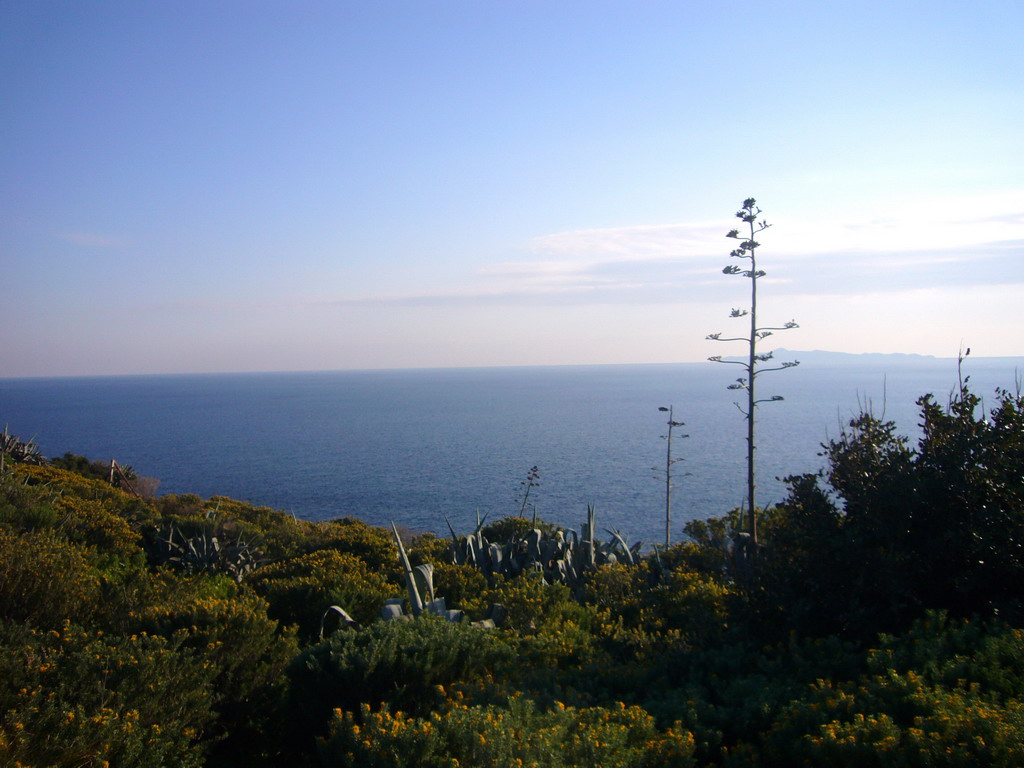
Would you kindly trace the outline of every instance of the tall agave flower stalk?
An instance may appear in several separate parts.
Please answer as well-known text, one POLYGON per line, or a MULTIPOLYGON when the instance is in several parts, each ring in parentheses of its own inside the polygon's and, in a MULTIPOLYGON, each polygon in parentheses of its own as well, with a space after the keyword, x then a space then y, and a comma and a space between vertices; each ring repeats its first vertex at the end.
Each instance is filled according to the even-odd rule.
POLYGON ((725 275, 741 275, 750 280, 751 295, 749 309, 733 308, 730 316, 734 318, 749 317, 749 331, 745 336, 723 338, 721 333, 709 334, 706 339, 726 342, 735 341, 747 343, 746 360, 728 360, 719 355, 709 357, 710 361, 741 366, 745 374, 729 385, 729 389, 747 391, 746 408, 736 403, 747 422, 747 487, 746 504, 748 511, 748 531, 752 545, 756 548, 758 541, 755 471, 755 409, 760 403, 780 401, 784 398, 778 394, 759 400, 756 395, 757 376, 763 373, 795 367, 799 361, 788 361, 771 368, 760 367, 773 359, 773 352, 761 353, 757 351, 757 343, 779 331, 797 328, 798 324, 792 320, 778 327, 759 326, 757 319, 757 281, 767 274, 757 266, 757 250, 760 245, 754 238, 757 234, 772 226, 763 220, 758 220, 762 212, 754 198, 747 198, 735 216, 745 224, 746 233, 742 238, 739 229, 730 230, 726 237, 741 240, 740 245, 730 253, 730 257, 749 261, 749 269, 730 264, 722 270, 725 275))
POLYGON ((667 433, 661 437, 666 440, 666 459, 664 468, 652 467, 656 479, 664 479, 665 485, 665 548, 668 549, 671 545, 671 521, 673 474, 673 466, 685 459, 681 457, 673 458, 673 437, 686 438, 690 435, 674 435, 674 429, 685 426, 684 422, 675 421, 673 415, 673 406, 665 407, 658 407, 659 412, 668 412, 667 433))

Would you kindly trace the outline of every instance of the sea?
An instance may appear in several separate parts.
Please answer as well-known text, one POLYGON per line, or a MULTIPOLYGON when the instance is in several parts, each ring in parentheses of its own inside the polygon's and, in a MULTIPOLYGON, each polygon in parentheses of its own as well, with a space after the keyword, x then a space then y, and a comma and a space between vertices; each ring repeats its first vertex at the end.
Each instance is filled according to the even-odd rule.
MULTIPOLYGON (((355 516, 375 525, 397 524, 411 530, 447 535, 446 518, 460 535, 472 531, 478 515, 492 519, 522 512, 577 529, 593 504, 598 527, 650 545, 665 540, 666 407, 683 426, 674 429, 671 537, 679 542, 686 521, 722 515, 743 503, 746 485, 746 427, 735 390, 726 389, 741 367, 706 363, 0 379, 0 423, 24 439, 32 439, 49 458, 71 453, 131 465, 139 476, 159 478, 159 494, 223 495, 267 506, 313 521, 355 516), (538 468, 536 485, 527 482, 532 467, 538 468)), ((943 359, 903 355, 854 355, 777 352, 777 359, 800 359, 801 366, 758 376, 758 398, 782 397, 757 407, 757 476, 759 505, 785 499, 784 477, 823 469, 822 444, 839 436, 851 418, 865 409, 892 422, 914 443, 920 435, 918 397, 929 393, 945 405, 963 377, 990 409, 999 390, 1019 387, 1024 358, 943 359)))

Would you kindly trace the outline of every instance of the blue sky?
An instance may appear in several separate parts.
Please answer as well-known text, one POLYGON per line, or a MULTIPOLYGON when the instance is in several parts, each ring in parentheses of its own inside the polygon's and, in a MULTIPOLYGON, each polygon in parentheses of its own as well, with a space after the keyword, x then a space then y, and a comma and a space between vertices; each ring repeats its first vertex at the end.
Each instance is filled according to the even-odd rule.
POLYGON ((955 355, 962 341, 978 355, 1024 355, 1024 320, 1019 305, 1024 277, 1024 3, 990 2, 531 2, 54 2, 0 2, 0 249, 4 278, 0 318, 1 376, 691 361, 724 352, 704 336, 733 329, 728 310, 746 303, 747 281, 720 274, 733 243, 723 237, 741 200, 754 195, 774 226, 761 237, 762 315, 769 325, 796 318, 802 327, 776 339, 787 348, 955 355))

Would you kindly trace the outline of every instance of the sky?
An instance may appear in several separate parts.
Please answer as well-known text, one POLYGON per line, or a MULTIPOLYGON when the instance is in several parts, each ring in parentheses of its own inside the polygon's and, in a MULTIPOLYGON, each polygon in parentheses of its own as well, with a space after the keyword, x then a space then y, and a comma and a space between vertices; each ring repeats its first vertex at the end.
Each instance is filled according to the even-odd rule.
POLYGON ((685 362, 743 350, 706 340, 709 333, 743 330, 728 314, 749 304, 749 280, 722 274, 735 243, 725 237, 744 198, 755 197, 772 227, 759 236, 759 313, 765 325, 800 324, 770 340, 789 349, 956 355, 963 343, 977 356, 1024 356, 1024 20, 1020 0, 808 2, 477 0, 94 2, 0 1, 0 377, 424 367, 685 362))

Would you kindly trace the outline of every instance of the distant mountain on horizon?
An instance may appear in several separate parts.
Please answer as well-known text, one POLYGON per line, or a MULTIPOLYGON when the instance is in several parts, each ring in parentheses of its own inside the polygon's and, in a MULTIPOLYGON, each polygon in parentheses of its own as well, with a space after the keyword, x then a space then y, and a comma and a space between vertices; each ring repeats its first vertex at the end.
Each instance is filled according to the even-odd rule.
POLYGON ((848 360, 861 362, 873 360, 886 361, 900 360, 913 361, 934 361, 942 359, 932 355, 924 355, 916 353, 878 353, 874 352, 862 353, 853 353, 825 350, 792 350, 784 348, 778 348, 774 350, 775 355, 814 357, 815 359, 848 360))
MULTIPOLYGON (((956 362, 956 356, 941 357, 911 353, 852 353, 823 350, 792 350, 784 348, 778 348, 772 351, 776 360, 792 359, 808 362, 840 364, 887 363, 939 363, 956 362)), ((965 357, 965 365, 978 361, 990 361, 995 362, 1017 360, 1024 361, 1024 356, 982 357, 965 357)))

